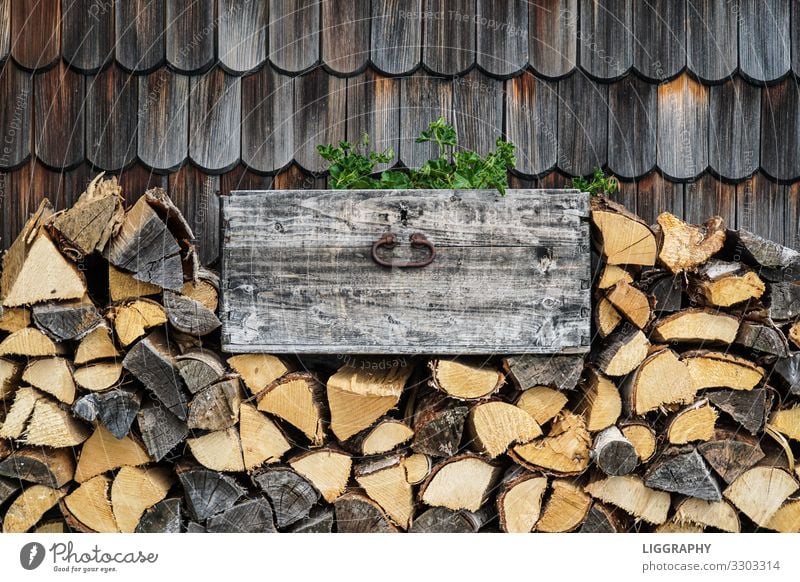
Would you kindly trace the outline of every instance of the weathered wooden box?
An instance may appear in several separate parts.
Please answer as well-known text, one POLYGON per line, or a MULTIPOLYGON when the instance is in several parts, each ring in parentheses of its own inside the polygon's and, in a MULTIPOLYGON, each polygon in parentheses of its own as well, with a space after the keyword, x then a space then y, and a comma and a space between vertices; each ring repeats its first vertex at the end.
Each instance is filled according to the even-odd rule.
POLYGON ((406 354, 423 353, 456 354, 585 352, 590 342, 589 195, 575 190, 509 190, 504 197, 495 191, 395 191, 287 190, 283 191, 237 191, 223 198, 222 285, 221 317, 223 350, 228 352, 406 354))

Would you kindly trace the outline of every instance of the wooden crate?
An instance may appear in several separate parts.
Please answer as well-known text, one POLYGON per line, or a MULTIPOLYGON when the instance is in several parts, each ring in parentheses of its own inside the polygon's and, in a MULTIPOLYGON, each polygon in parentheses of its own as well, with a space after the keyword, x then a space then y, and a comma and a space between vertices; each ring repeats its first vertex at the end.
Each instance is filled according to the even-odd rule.
POLYGON ((509 190, 504 197, 493 191, 416 190, 412 191, 338 191, 286 190, 282 191, 239 191, 223 198, 222 287, 222 345, 226 352, 412 354, 551 353, 588 351, 590 336, 589 195, 575 190, 509 190), (393 264, 430 259, 430 248, 408 242, 414 233, 420 233, 435 247, 435 259, 425 267, 381 266, 374 257, 393 264), (388 232, 395 234, 397 247, 374 246, 388 232))

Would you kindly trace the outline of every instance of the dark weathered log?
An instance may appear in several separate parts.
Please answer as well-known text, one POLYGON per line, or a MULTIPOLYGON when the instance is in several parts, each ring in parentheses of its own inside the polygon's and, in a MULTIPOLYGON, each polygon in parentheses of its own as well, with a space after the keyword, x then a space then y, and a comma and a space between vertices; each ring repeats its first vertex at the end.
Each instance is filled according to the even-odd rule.
POLYGON ((772 405, 772 393, 763 388, 757 388, 749 391, 731 390, 724 390, 712 391, 705 393, 705 397, 718 408, 728 414, 754 436, 760 432, 769 413, 772 405))
POLYGON ((544 385, 551 386, 563 390, 574 390, 583 369, 584 357, 580 355, 539 356, 527 354, 519 356, 511 356, 504 358, 503 363, 505 369, 518 388, 524 390, 537 386, 544 385))
POLYGON ((197 393, 191 401, 189 405, 187 424, 190 429, 221 430, 232 427, 238 422, 241 399, 241 390, 238 377, 234 376, 215 383, 197 393))
POLYGON ((188 521, 186 529, 186 533, 208 533, 206 527, 203 525, 193 521, 188 521))
POLYGON ((795 319, 800 313, 800 285, 796 282, 782 282, 780 283, 773 283, 770 287, 769 313, 771 318, 776 321, 789 321, 795 319))
POLYGON ((142 407, 138 414, 138 425, 146 448, 151 457, 156 461, 162 460, 172 449, 185 440, 189 433, 186 423, 175 416, 159 402, 152 401, 142 407))
POLYGON ((18 481, 14 480, 4 477, 0 477, 0 507, 17 492, 20 488, 20 484, 18 481))
POLYGON ((675 276, 671 274, 666 274, 660 277, 655 278, 644 287, 647 291, 655 300, 654 312, 658 315, 679 311, 683 307, 683 303, 685 292, 685 279, 681 276, 675 276))
POLYGON ((37 327, 57 341, 62 341, 78 339, 82 337, 101 322, 102 318, 97 308, 89 299, 61 302, 54 302, 35 305, 32 309, 33 319, 37 327))
POLYGON ((253 480, 264 492, 272 504, 274 510, 277 527, 283 529, 307 517, 311 509, 320 497, 319 493, 310 482, 290 468, 281 467, 267 469, 255 475, 253 480))
POLYGON ((136 528, 136 533, 180 533, 182 517, 181 502, 181 498, 170 498, 161 501, 146 510, 143 514, 136 528))
POLYGON ((74 403, 72 409, 75 415, 84 420, 91 422, 98 420, 116 437, 120 439, 127 435, 140 408, 141 402, 141 395, 136 389, 119 387, 102 393, 91 393, 84 396, 74 403))
POLYGON ((608 475, 624 475, 633 471, 639 462, 638 456, 633 445, 616 426, 612 426, 595 435, 592 456, 597 466, 608 475))
POLYGON ((195 466, 182 466, 177 468, 178 476, 184 491, 184 496, 189 512, 195 520, 202 521, 229 509, 244 495, 245 491, 233 478, 218 472, 195 466))
POLYGON ((411 448, 418 453, 422 453, 435 457, 446 457, 456 455, 459 449, 463 434, 465 422, 469 409, 466 405, 460 404, 441 395, 432 393, 421 399, 417 406, 413 425, 415 433, 411 448))
POLYGON ((193 349, 175 358, 175 365, 189 391, 194 394, 223 378, 226 369, 222 358, 214 352, 201 349, 193 349))
POLYGON ((784 388, 788 390, 793 394, 800 395, 800 352, 794 352, 789 357, 778 360, 773 368, 773 377, 777 378, 779 384, 784 388))
POLYGON ((632 326, 624 326, 606 338, 604 345, 594 356, 594 362, 603 373, 610 376, 623 376, 634 370, 646 358, 650 344, 646 336, 639 330, 632 326))
POLYGON ((455 511, 442 507, 435 507, 425 511, 415 518, 414 522, 409 531, 413 533, 473 533, 478 531, 488 520, 491 510, 483 508, 480 512, 455 511))
POLYGON ((737 336, 735 340, 735 344, 763 354, 773 355, 781 358, 788 357, 789 353, 789 347, 785 336, 781 331, 769 323, 760 323, 745 320, 741 322, 737 336))
POLYGON ((212 533, 273 533, 277 531, 274 524, 272 510, 269 503, 266 499, 260 497, 255 499, 250 499, 237 504, 210 518, 207 523, 207 532, 212 533))
POLYGON ((141 382, 176 416, 182 420, 187 420, 188 404, 182 382, 174 364, 174 353, 168 344, 165 335, 160 331, 154 331, 131 348, 123 360, 123 366, 141 382))
POLYGON ((583 523, 578 531, 581 533, 617 533, 623 531, 620 524, 613 511, 600 504, 595 503, 589 511, 583 523))
POLYGON ((673 455, 669 452, 654 462, 647 471, 645 475, 645 485, 652 488, 676 493, 711 501, 718 501, 722 499, 721 491, 710 470, 700 455, 694 448, 687 452, 677 451, 673 455))
POLYGON ((714 440, 699 444, 697 449, 708 463, 727 483, 731 483, 748 469, 764 458, 764 453, 755 439, 745 439, 743 435, 719 432, 714 440))
POLYGON ((728 240, 726 246, 726 252, 736 261, 743 259, 758 269, 759 275, 771 282, 788 281, 795 281, 800 279, 800 253, 794 250, 763 238, 745 230, 728 231, 728 240))
POLYGON ((202 336, 209 334, 219 327, 221 323, 214 313, 199 302, 185 296, 169 291, 164 291, 163 303, 170 323, 175 329, 191 335, 202 336))
POLYGON ((0 463, 0 475, 18 480, 32 482, 56 489, 61 488, 73 479, 75 472, 75 459, 71 450, 67 448, 53 449, 46 449, 42 447, 25 447, 13 452, 0 463))
POLYGON ((332 507, 320 507, 313 510, 309 516, 299 521, 290 528, 291 533, 331 533, 334 525, 334 511, 332 507))
POLYGON ((398 531, 396 527, 392 525, 388 518, 379 505, 367 497, 357 493, 347 493, 337 499, 334 503, 337 531, 341 533, 394 533, 398 531))

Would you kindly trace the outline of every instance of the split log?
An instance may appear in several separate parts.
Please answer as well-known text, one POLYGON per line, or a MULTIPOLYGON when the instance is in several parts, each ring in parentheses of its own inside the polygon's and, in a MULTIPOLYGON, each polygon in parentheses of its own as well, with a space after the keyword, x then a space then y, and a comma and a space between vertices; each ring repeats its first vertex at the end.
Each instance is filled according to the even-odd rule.
POLYGON ((667 313, 671 313, 682 310, 684 303, 684 299, 686 295, 686 286, 684 277, 673 275, 667 271, 661 270, 654 270, 650 276, 641 275, 639 285, 643 287, 655 300, 654 310, 655 314, 661 316, 667 313))
POLYGON ((743 435, 718 431, 713 440, 699 444, 697 448, 704 458, 717 474, 721 476, 726 483, 732 483, 746 471, 764 458, 764 453, 755 439, 747 438, 743 435))
POLYGON ((703 399, 682 410, 670 419, 667 429, 667 438, 670 443, 676 445, 699 441, 707 441, 713 438, 715 425, 718 415, 707 399, 703 399))
POLYGON ((525 533, 532 532, 540 516, 544 494, 547 487, 547 477, 525 472, 521 474, 513 470, 504 479, 500 486, 497 498, 497 508, 501 529, 508 533, 525 533))
POLYGON ((475 405, 470 411, 468 418, 468 426, 476 449, 493 459, 506 452, 511 445, 527 443, 543 434, 541 428, 531 415, 514 405, 499 401, 491 401, 475 405))
POLYGON ((291 469, 283 467, 277 467, 264 470, 253 477, 253 481, 260 487, 272 504, 274 511, 277 528, 284 529, 306 518, 314 505, 318 502, 320 495, 312 483, 291 469))
POLYGON ((651 265, 655 264, 658 249, 655 236, 647 224, 620 205, 604 198, 592 197, 591 202, 591 220, 593 227, 593 237, 606 262, 612 265, 651 265))
POLYGON ((163 288, 153 284, 137 280, 131 273, 118 269, 109 263, 108 272, 108 286, 110 299, 115 302, 160 294, 163 288))
POLYGON ((74 373, 74 379, 80 387, 86 390, 94 392, 99 392, 106 391, 119 384, 122 378, 123 366, 121 363, 110 361, 92 363, 78 368, 74 373))
POLYGON ((117 336, 124 347, 128 346, 138 339, 144 336, 149 329, 159 326, 167 322, 167 317, 163 307, 154 301, 146 299, 138 299, 113 308, 110 313, 110 318, 113 320, 117 336))
POLYGON ((514 461, 531 470, 538 470, 559 475, 574 475, 583 472, 588 466, 590 455, 591 437, 586 428, 583 417, 564 410, 553 422, 547 436, 536 439, 526 444, 515 445, 508 453, 514 461))
POLYGON ((541 517, 536 526, 536 531, 548 533, 560 533, 574 531, 584 521, 592 505, 592 498, 585 493, 582 487, 562 479, 556 479, 552 483, 550 495, 544 506, 541 517))
POLYGON ((323 387, 315 375, 305 372, 295 372, 283 375, 270 383, 257 394, 258 404, 258 410, 267 412, 285 421, 299 430, 306 436, 313 446, 320 446, 324 441, 325 435, 323 425, 323 387))
POLYGON ((619 476, 631 473, 637 466, 639 458, 633 445, 616 426, 611 426, 596 435, 594 442, 591 455, 597 466, 606 474, 612 476, 619 476))
POLYGON ((738 533, 742 530, 739 518, 733 506, 725 500, 709 501, 690 497, 681 501, 677 506, 674 519, 678 523, 696 525, 705 528, 710 527, 725 532, 738 533))
POLYGON ((695 295, 707 305, 719 307, 728 307, 742 303, 760 299, 767 289, 765 284, 753 271, 742 271, 739 264, 730 264, 735 268, 732 272, 716 273, 711 269, 715 265, 707 266, 700 271, 701 279, 697 280, 694 287, 695 295))
POLYGON ((121 439, 129 433, 141 405, 141 396, 137 391, 121 387, 101 394, 97 393, 86 394, 73 404, 72 411, 77 417, 90 422, 98 421, 112 433, 116 438, 121 439))
POLYGON ((704 225, 692 225, 682 221, 673 215, 665 212, 659 215, 657 219, 661 241, 660 249, 658 257, 661 262, 674 273, 693 270, 704 263, 723 248, 726 238, 726 230, 724 220, 718 216, 711 217, 704 225))
POLYGON ((175 358, 175 365, 186 386, 193 395, 201 390, 222 379, 226 372, 225 365, 220 356, 210 350, 198 349, 193 349, 175 358))
POLYGON ((629 283, 633 283, 633 278, 630 272, 626 269, 620 266, 612 264, 606 264, 603 268, 601 276, 596 285, 597 288, 602 290, 609 289, 619 282, 623 281, 629 283))
POLYGON ((453 510, 465 509, 471 511, 478 511, 487 499, 499 475, 500 468, 475 455, 465 454, 449 458, 443 461, 434 468, 431 474, 422 485, 419 494, 420 500, 427 505, 435 507, 443 507, 453 510))
POLYGON ((29 309, 25 307, 18 307, 16 308, 10 308, 0 309, 0 330, 10 333, 17 331, 31 325, 31 313, 29 309))
POLYGON ((545 386, 536 386, 522 392, 516 400, 515 405, 530 414, 540 426, 553 419, 564 407, 567 403, 567 397, 561 392, 555 389, 545 386))
POLYGON ((654 324, 652 330, 652 338, 656 341, 662 342, 715 343, 729 344, 734 342, 738 333, 739 319, 731 315, 702 309, 690 308, 657 320, 654 324))
POLYGON ((187 424, 190 429, 197 429, 214 431, 227 429, 235 425, 239 420, 239 411, 241 403, 241 392, 238 377, 234 377, 221 380, 211 385, 197 393, 189 404, 187 420, 187 424))
POLYGON ((228 365, 241 376, 242 380, 252 395, 257 395, 271 384, 286 374, 292 371, 291 367, 282 359, 268 354, 242 354, 227 358, 228 365))
POLYGON ((415 453, 403 458, 402 463, 406 473, 406 479, 410 485, 415 485, 422 483, 429 475, 433 467, 431 458, 427 455, 420 453, 415 453))
POLYGON ((169 452, 186 439, 189 433, 186 423, 178 418, 159 402, 153 400, 142 407, 137 416, 139 429, 148 452, 154 461, 161 461, 169 452))
POLYGON ((21 485, 18 481, 12 480, 4 477, 0 477, 0 505, 2 505, 16 493, 20 489, 21 485))
POLYGON ((500 371, 490 365, 484 365, 465 361, 451 360, 431 360, 428 365, 431 371, 430 385, 448 396, 461 400, 477 400, 487 398, 499 390, 505 382, 505 377, 500 371))
POLYGON ((612 476, 589 484, 584 488, 592 497, 620 508, 635 517, 653 525, 663 524, 667 519, 671 501, 669 493, 652 489, 646 486, 640 477, 631 475, 624 476, 612 476))
POLYGON ((352 463, 351 457, 342 452, 331 449, 320 449, 301 454, 291 459, 288 464, 297 472, 311 482, 327 502, 332 503, 343 493, 350 478, 352 463))
POLYGON ((606 298, 621 316, 641 330, 647 326, 653 315, 651 300, 645 293, 624 281, 620 281, 606 292, 606 298))
POLYGON ((237 428, 228 428, 230 429, 211 432, 195 437, 186 439, 187 446, 198 463, 205 467, 216 471, 229 472, 241 472, 245 470, 240 437, 237 428))
POLYGON ((771 395, 768 396, 767 390, 759 388, 748 391, 720 390, 705 393, 705 397, 718 408, 729 415, 753 435, 759 434, 771 407, 771 395))
POLYGON ((221 326, 221 322, 213 312, 202 304, 188 297, 165 290, 163 300, 166 313, 170 323, 175 329, 188 334, 198 336, 208 335, 221 326))
POLYGON ((412 448, 415 452, 437 457, 449 457, 457 454, 461 444, 466 418, 469 408, 438 393, 432 393, 420 399, 417 405, 413 420, 414 436, 412 448))
POLYGON ((22 364, 2 358, 0 358, 0 402, 11 395, 17 389, 23 368, 22 364))
POLYGON ((230 508, 244 495, 245 491, 234 479, 221 473, 199 467, 183 465, 177 468, 177 474, 184 491, 184 496, 191 518, 201 522, 230 508))
POLYGON ((111 335, 111 330, 104 322, 96 327, 85 336, 81 340, 76 349, 74 360, 75 365, 81 365, 100 360, 119 358, 120 354, 113 342, 111 335))
POLYGON ((146 510, 140 519, 135 531, 137 533, 180 533, 182 520, 181 501, 179 498, 169 498, 161 501, 146 510))
POLYGON ((504 358, 503 363, 504 368, 518 389, 525 390, 538 386, 548 386, 562 390, 574 390, 579 380, 584 366, 584 357, 580 355, 550 355, 546 356, 527 354, 518 356, 512 356, 504 358))
POLYGON ((211 533, 276 533, 273 517, 272 510, 268 501, 262 498, 244 500, 217 515, 213 516, 208 520, 207 531, 211 533))
POLYGON ((776 378, 781 386, 786 389, 791 393, 796 395, 800 395, 800 352, 792 354, 790 357, 778 360, 775 364, 772 371, 772 377, 776 378))
POLYGON ((695 449, 685 451, 681 450, 669 451, 650 466, 645 474, 644 481, 646 486, 651 488, 680 494, 709 501, 721 501, 722 495, 719 486, 703 459, 695 449))
POLYGON ((60 357, 51 357, 31 361, 26 368, 22 376, 23 381, 40 390, 50 394, 60 401, 66 404, 73 404, 76 389, 71 366, 67 359, 60 357))
POLYGON ((671 520, 656 527, 653 531, 653 533, 660 534, 699 534, 703 532, 702 526, 691 524, 682 524, 672 520, 671 520))
POLYGON ((119 531, 113 514, 109 495, 111 486, 111 479, 104 475, 99 475, 86 481, 63 499, 62 510, 67 523, 81 531, 86 531, 104 533, 114 533, 119 531))
POLYGON ((151 507, 165 498, 173 482, 172 474, 165 468, 153 467, 146 468, 123 466, 114 479, 111 489, 111 501, 115 520, 120 531, 124 533, 133 533, 136 529, 144 512, 151 507))
POLYGON ((97 475, 125 466, 138 466, 152 461, 141 444, 129 436, 122 439, 118 439, 102 426, 98 426, 92 435, 83 445, 75 473, 75 481, 82 483, 97 475))
POLYGON ((343 441, 370 426, 383 415, 397 405, 405 385, 413 369, 410 365, 394 365, 390 362, 381 361, 372 366, 365 362, 364 365, 345 365, 327 380, 327 399, 330 411, 330 428, 339 440, 343 441))
POLYGON ((687 366, 694 385, 697 390, 708 388, 728 388, 736 390, 751 390, 762 380, 765 374, 764 369, 743 358, 725 353, 705 350, 698 350, 684 353, 681 358, 687 366))
POLYGON ((616 533, 624 531, 613 511, 598 503, 594 503, 585 518, 579 530, 580 533, 616 533))
POLYGON ((22 387, 17 390, 14 395, 14 401, 7 413, 3 423, 0 427, 0 438, 9 439, 20 439, 26 427, 35 407, 37 401, 45 397, 42 393, 30 387, 22 387))
POLYGON ((746 515, 757 525, 761 527, 768 527, 770 520, 779 509, 785 500, 798 489, 798 484, 788 471, 778 467, 758 466, 744 472, 726 488, 723 494, 738 509, 746 515))
POLYGON ((291 449, 291 445, 281 430, 273 421, 250 404, 242 402, 239 414, 239 427, 243 459, 245 469, 249 471, 265 463, 268 464, 278 462, 291 449))
POLYGON ((635 372, 627 377, 623 382, 620 388, 625 409, 630 415, 642 415, 670 404, 687 404, 693 402, 696 394, 696 390, 693 384, 687 367, 671 349, 666 348, 653 352, 647 356, 635 372))
POLYGON ((790 499, 783 504, 772 516, 769 520, 766 526, 769 529, 783 533, 800 533, 800 500, 790 499))
POLYGON ((77 446, 86 440, 89 436, 89 432, 84 425, 74 418, 71 414, 55 403, 45 398, 41 398, 36 402, 25 433, 24 442, 30 445, 40 445, 56 448, 77 446))
POLYGON ((3 298, 8 295, 24 264, 25 260, 31 249, 32 244, 37 240, 37 236, 53 214, 53 207, 48 199, 44 198, 36 209, 23 226, 20 232, 3 257, 3 268, 0 274, 0 294, 3 298))
POLYGON ((212 312, 216 312, 218 306, 219 290, 219 276, 210 270, 201 266, 196 272, 195 280, 185 281, 181 294, 190 298, 200 303, 212 312))
POLYGON ((392 522, 403 530, 407 530, 411 525, 414 509, 414 498, 412 488, 406 478, 406 472, 399 456, 391 456, 380 459, 367 461, 356 466, 354 472, 355 480, 368 496, 380 506, 392 522))
POLYGON ((794 407, 776 411, 771 414, 769 421, 769 426, 773 429, 787 437, 796 441, 800 441, 800 406, 794 406, 794 407))
POLYGON ((770 323, 760 323, 745 320, 741 322, 737 336, 735 340, 735 344, 762 354, 773 355, 781 358, 789 357, 789 346, 786 338, 780 330, 770 323))
POLYGON ((385 419, 377 424, 372 428, 354 437, 354 445, 358 453, 367 456, 376 455, 390 452, 413 439, 414 432, 406 423, 392 419, 385 419))
POLYGON ((788 321, 796 319, 800 313, 800 284, 797 282, 784 282, 780 283, 773 283, 770 287, 770 299, 769 314, 772 319, 776 321, 788 321))
POLYGON ((337 531, 341 533, 393 533, 398 531, 377 503, 365 496, 351 492, 336 499, 334 503, 337 531))
POLYGON ((611 376, 623 376, 634 370, 644 361, 647 356, 650 343, 645 335, 639 329, 617 330, 607 338, 603 348, 596 353, 594 360, 598 368, 605 374, 611 376))
POLYGON ((768 281, 772 282, 797 280, 800 276, 800 253, 777 243, 764 239, 748 231, 742 229, 728 232, 728 247, 735 260, 743 259, 753 266, 758 268, 759 274, 768 281))
POLYGON ((24 447, 13 452, 0 463, 0 476, 8 477, 23 481, 36 483, 54 489, 59 489, 73 480, 75 469, 75 461, 72 451, 67 448, 53 449, 47 449, 40 447, 24 447))
POLYGON ((455 511, 442 507, 433 507, 421 513, 415 520, 409 531, 413 533, 476 533, 488 521, 486 508, 478 512, 460 511, 455 511))
POLYGON ((635 449, 640 462, 645 463, 649 462, 655 454, 657 442, 655 433, 653 429, 645 423, 635 422, 632 422, 621 425, 621 430, 623 434, 631 443, 635 449))
POLYGON ((585 418, 587 430, 595 432, 608 428, 616 423, 622 413, 622 401, 619 391, 614 383, 608 378, 593 368, 588 368, 582 397, 575 407, 575 411, 585 418))
POLYGON ((595 305, 594 316, 595 326, 600 337, 604 338, 609 336, 622 322, 622 317, 610 301, 605 297, 600 297, 595 305))
POLYGON ((56 505, 67 492, 63 489, 55 489, 38 484, 27 487, 6 510, 3 522, 3 533, 22 533, 26 532, 39 522, 46 512, 56 505))
POLYGON ((330 533, 333 531, 334 519, 334 510, 329 506, 324 508, 317 508, 306 518, 297 523, 290 528, 291 533, 330 533))
POLYGON ((80 339, 100 323, 102 318, 97 308, 87 296, 80 300, 48 303, 36 305, 32 308, 33 319, 37 327, 43 331, 56 341, 64 341, 80 339))
POLYGON ((186 396, 174 364, 174 353, 167 343, 166 338, 162 332, 156 331, 151 333, 137 343, 129 350, 122 363, 124 367, 158 398, 175 416, 182 420, 186 420, 188 413, 188 405, 186 396))
POLYGON ((37 357, 54 356, 62 354, 66 351, 63 345, 54 342, 42 332, 35 328, 27 327, 19 330, 7 336, 0 344, 0 356, 7 356, 11 355, 31 357, 37 357))

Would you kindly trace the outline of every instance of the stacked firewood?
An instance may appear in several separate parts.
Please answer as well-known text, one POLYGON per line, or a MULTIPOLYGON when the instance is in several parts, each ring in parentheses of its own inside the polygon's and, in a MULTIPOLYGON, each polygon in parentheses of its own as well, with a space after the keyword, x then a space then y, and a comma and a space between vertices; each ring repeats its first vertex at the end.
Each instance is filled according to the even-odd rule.
POLYGON ((796 453, 800 429, 800 284, 800 254, 742 231, 728 231, 718 217, 696 227, 665 213, 652 228, 610 201, 593 200, 595 265, 595 338, 590 355, 441 358, 281 357, 264 354, 225 355, 220 352, 217 275, 197 264, 191 229, 162 189, 152 189, 126 210, 117 181, 97 178, 71 209, 56 213, 42 202, 3 260, 0 359, 0 517, 3 531, 194 532, 473 532, 477 531, 548 532, 800 530, 796 453))

